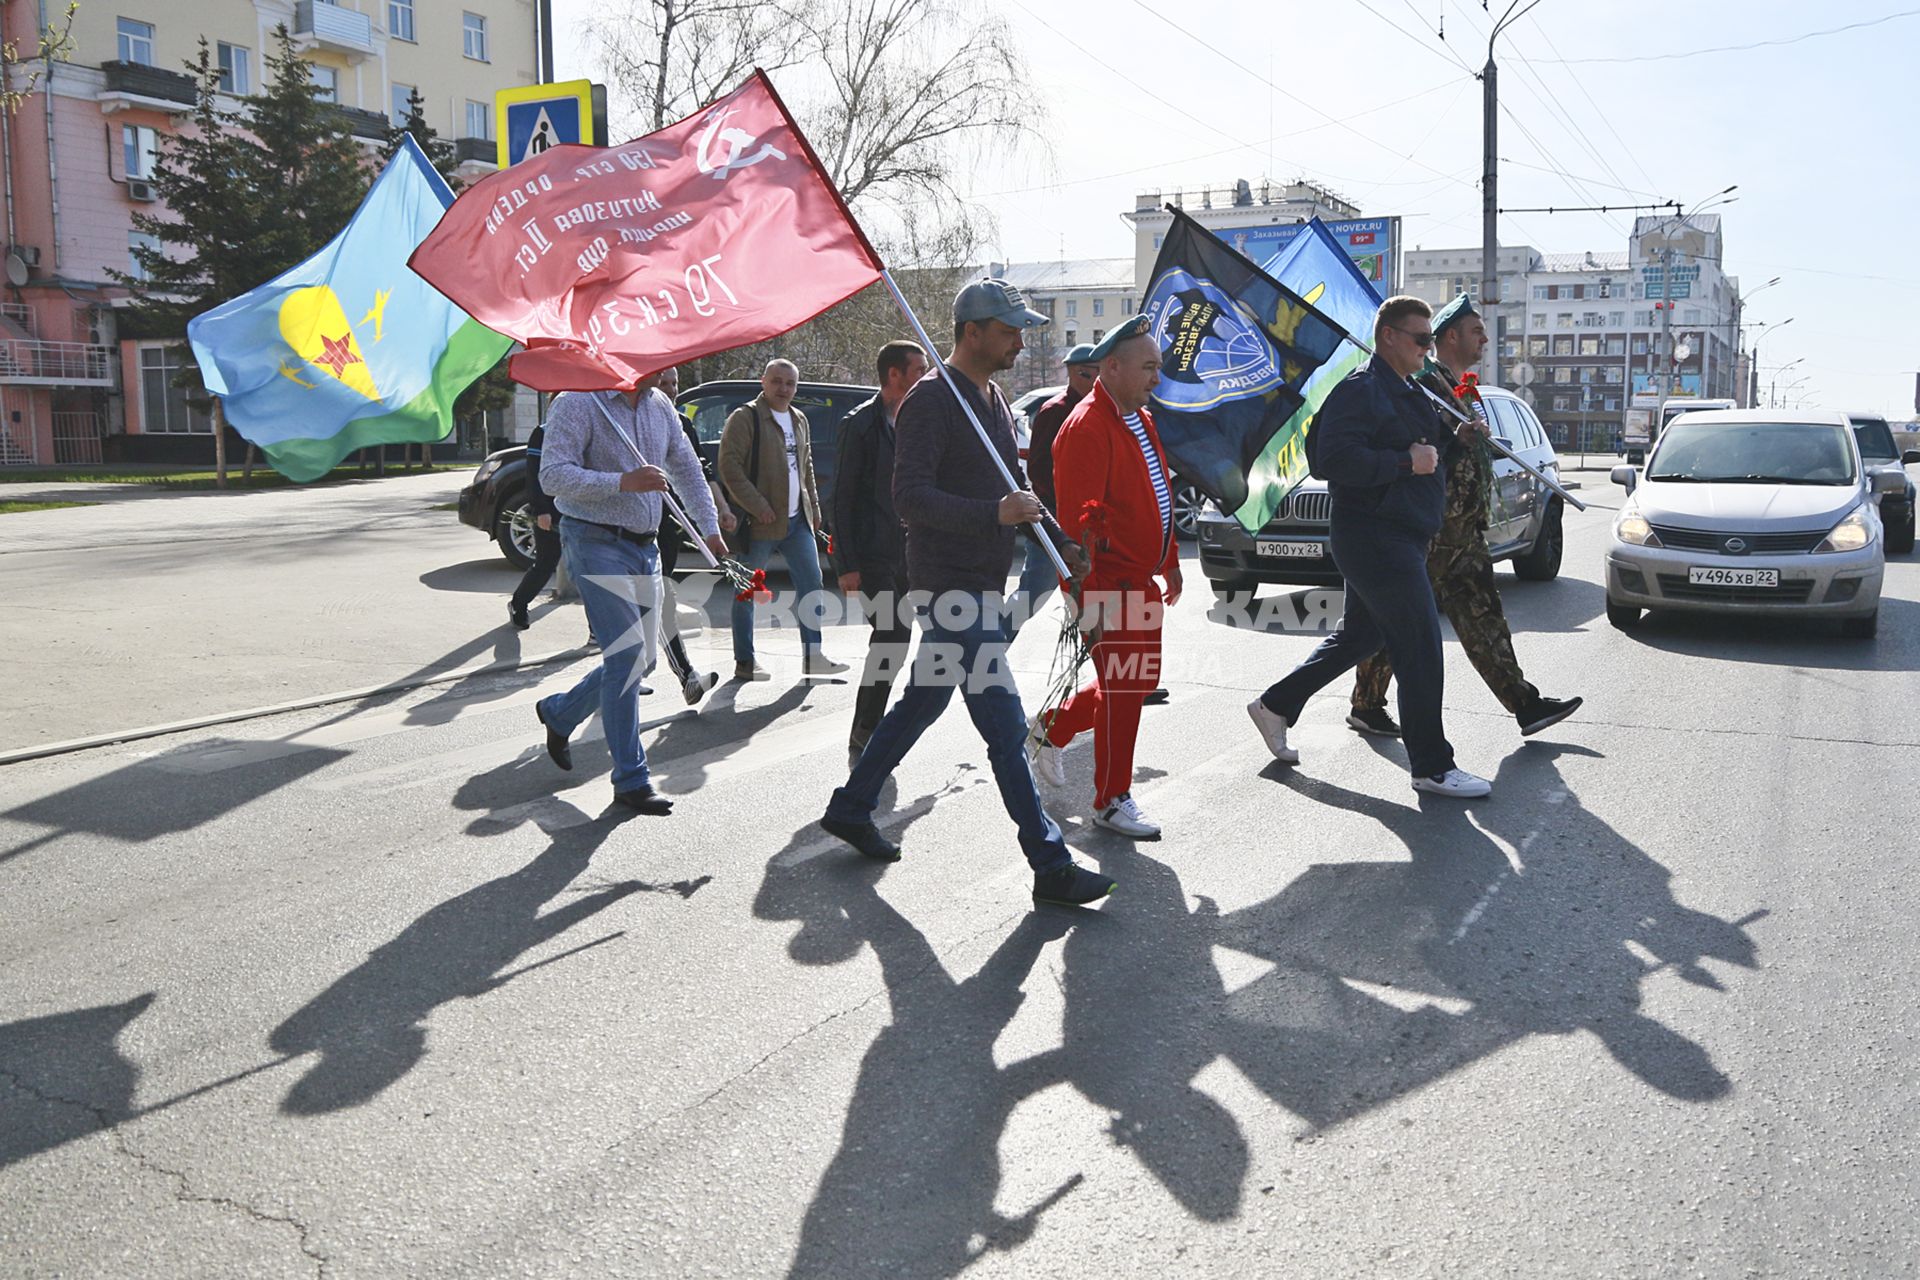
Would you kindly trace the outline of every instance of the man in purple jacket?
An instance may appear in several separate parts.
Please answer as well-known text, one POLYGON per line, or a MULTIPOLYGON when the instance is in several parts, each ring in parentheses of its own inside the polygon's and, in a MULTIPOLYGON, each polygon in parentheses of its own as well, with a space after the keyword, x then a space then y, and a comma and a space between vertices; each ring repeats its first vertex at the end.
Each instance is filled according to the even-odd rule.
MULTIPOLYGON (((1005 660, 1010 638, 1003 597, 1019 525, 1042 518, 1042 505, 1029 490, 1011 491, 968 418, 968 407, 986 430, 1008 474, 1019 474, 1012 412, 991 377, 1012 368, 1023 348, 1023 331, 1049 322, 1004 281, 989 279, 969 284, 955 297, 955 344, 950 357, 909 392, 895 420, 894 506, 906 526, 908 574, 915 590, 931 594, 919 620, 924 633, 905 691, 875 730, 846 783, 835 792, 820 825, 870 858, 896 862, 901 852, 871 821, 883 784, 914 744, 945 710, 957 685, 983 738, 1000 793, 1033 871, 1035 903, 1082 905, 1109 895, 1115 882, 1073 863, 1058 827, 1043 809, 1025 752, 1027 721, 1005 660)), ((1086 558, 1055 526, 1048 529, 1076 574, 1085 572, 1086 558)))

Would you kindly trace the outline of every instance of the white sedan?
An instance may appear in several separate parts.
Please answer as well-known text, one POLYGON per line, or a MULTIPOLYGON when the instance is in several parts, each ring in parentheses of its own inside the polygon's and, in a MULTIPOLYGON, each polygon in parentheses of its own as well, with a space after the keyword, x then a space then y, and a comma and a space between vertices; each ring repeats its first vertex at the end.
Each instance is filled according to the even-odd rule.
POLYGON ((1611 478, 1629 491, 1606 553, 1607 615, 1622 630, 1637 625, 1644 609, 1838 617, 1845 635, 1867 639, 1875 634, 1884 570, 1884 536, 1875 494, 1904 482, 1900 475, 1869 476, 1845 415, 1731 409, 1684 414, 1664 431, 1641 477, 1632 466, 1615 467, 1611 478))

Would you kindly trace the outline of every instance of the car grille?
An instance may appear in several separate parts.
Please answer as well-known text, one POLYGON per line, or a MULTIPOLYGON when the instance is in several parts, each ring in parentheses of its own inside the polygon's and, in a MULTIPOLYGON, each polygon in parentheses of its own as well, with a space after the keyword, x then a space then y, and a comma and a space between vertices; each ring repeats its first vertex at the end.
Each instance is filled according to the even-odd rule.
POLYGON ((1812 579, 1782 579, 1777 588, 1736 587, 1690 583, 1685 574, 1660 574, 1657 578, 1662 595, 1670 599, 1732 603, 1805 603, 1809 598, 1814 584, 1812 579))
POLYGON ((1725 554, 1725 542, 1731 538, 1740 538, 1747 544, 1741 554, 1809 552, 1827 536, 1824 531, 1768 533, 1705 531, 1653 524, 1653 531, 1665 547, 1676 549, 1704 550, 1725 554))
POLYGON ((1317 490, 1304 492, 1295 491, 1276 513, 1275 519, 1303 523, 1324 524, 1330 522, 1331 498, 1329 492, 1317 490))

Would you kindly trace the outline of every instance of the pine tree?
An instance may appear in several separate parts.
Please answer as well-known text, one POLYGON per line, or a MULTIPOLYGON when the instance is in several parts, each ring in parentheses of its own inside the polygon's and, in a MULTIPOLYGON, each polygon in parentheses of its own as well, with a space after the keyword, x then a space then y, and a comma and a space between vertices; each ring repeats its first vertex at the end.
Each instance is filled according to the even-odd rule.
MULTIPOLYGON (((273 77, 262 94, 247 98, 244 113, 220 107, 218 67, 203 37, 196 60, 185 65, 197 84, 190 127, 162 139, 151 179, 167 216, 135 213, 134 225, 150 242, 133 250, 136 273, 110 273, 133 294, 130 323, 140 333, 182 342, 189 319, 252 289, 311 256, 343 227, 363 199, 369 179, 358 145, 344 135, 338 113, 323 101, 284 25, 276 28, 277 51, 267 59, 273 77)), ((207 394, 195 364, 186 360, 178 381, 189 389, 189 404, 212 414, 217 484, 226 485, 225 424, 217 399, 207 394)))
POLYGON ((411 135, 439 174, 457 192, 463 184, 456 174, 459 162, 454 145, 444 139, 427 123, 424 112, 424 100, 416 88, 410 91, 407 102, 408 115, 404 124, 390 126, 382 153, 383 163, 388 162, 398 153, 403 137, 411 135))

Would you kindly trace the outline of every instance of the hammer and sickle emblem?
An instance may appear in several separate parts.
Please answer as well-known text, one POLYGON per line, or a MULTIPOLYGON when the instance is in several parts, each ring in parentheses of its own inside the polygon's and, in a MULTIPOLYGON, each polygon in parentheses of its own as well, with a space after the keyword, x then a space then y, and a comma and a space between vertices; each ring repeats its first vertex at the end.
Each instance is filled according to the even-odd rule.
POLYGON ((758 141, 757 136, 737 128, 721 128, 737 108, 730 106, 714 112, 699 139, 696 162, 701 172, 723 181, 735 170, 749 167, 770 159, 786 159, 786 153, 769 143, 760 143, 757 149, 752 149, 758 141), (716 166, 710 151, 716 137, 726 146, 726 155, 716 166))

